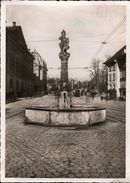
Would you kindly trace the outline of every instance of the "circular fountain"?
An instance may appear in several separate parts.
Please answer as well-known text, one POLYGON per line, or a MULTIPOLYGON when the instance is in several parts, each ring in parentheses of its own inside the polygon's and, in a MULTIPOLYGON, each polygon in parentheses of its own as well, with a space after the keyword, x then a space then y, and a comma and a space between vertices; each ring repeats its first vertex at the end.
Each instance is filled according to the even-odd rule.
POLYGON ((50 108, 44 107, 32 106, 34 107, 30 107, 26 108, 26 114, 25 112, 26 121, 27 123, 40 124, 53 126, 62 125, 90 125, 95 123, 104 122, 106 117, 106 110, 105 108, 91 107, 82 107, 80 108, 75 106, 69 109, 50 108))
POLYGON ((58 99, 58 107, 47 107, 37 106, 27 107, 25 110, 25 122, 28 123, 39 124, 53 126, 57 126, 61 125, 61 126, 65 125, 69 126, 76 125, 90 125, 95 123, 104 122, 106 117, 106 109, 97 107, 81 105, 72 105, 72 100, 71 93, 68 82, 68 60, 71 54, 66 51, 69 49, 69 40, 66 36, 66 32, 64 30, 61 32, 60 41, 61 41, 59 44, 61 51, 59 54, 59 56, 61 60, 61 80, 60 91, 60 95, 58 99))

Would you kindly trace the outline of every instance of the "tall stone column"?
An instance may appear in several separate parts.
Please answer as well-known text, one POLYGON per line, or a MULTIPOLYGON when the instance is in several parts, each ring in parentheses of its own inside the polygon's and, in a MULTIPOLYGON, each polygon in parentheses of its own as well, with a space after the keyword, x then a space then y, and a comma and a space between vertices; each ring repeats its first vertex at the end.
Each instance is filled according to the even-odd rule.
POLYGON ((65 30, 62 30, 61 35, 59 38, 61 42, 60 41, 59 46, 61 50, 60 54, 59 52, 59 57, 61 60, 61 83, 62 85, 67 84, 68 84, 68 60, 70 56, 70 52, 69 54, 67 51, 69 48, 69 40, 66 36, 66 34, 65 30))
POLYGON ((66 32, 63 30, 62 30, 60 38, 59 36, 60 41, 59 46, 61 50, 59 54, 59 56, 61 60, 61 83, 60 90, 61 90, 59 102, 59 108, 62 109, 70 108, 70 99, 69 94, 68 90, 69 92, 68 77, 68 60, 70 56, 70 52, 69 54, 67 51, 69 48, 69 40, 66 36, 66 32))

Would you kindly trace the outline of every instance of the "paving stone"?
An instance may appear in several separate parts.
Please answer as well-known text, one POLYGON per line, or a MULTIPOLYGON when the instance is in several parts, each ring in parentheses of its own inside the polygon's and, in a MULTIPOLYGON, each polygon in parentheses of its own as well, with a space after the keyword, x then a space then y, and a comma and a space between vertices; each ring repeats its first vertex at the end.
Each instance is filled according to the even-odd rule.
MULTIPOLYGON (((72 129, 68 128, 48 127, 32 125, 25 125, 24 120, 24 115, 23 111, 24 107, 37 104, 41 105, 48 103, 55 102, 52 95, 48 100, 45 95, 45 97, 21 101, 16 103, 18 105, 12 103, 7 106, 11 108, 11 114, 22 111, 17 115, 7 118, 6 123, 6 177, 22 177, 51 178, 64 177, 69 178, 73 177, 82 178, 121 178, 125 177, 125 103, 117 101, 113 102, 109 101, 103 103, 98 100, 92 101, 92 105, 97 105, 103 107, 107 107, 107 119, 105 123, 99 125, 97 124, 86 129, 84 128, 74 128, 72 129)), ((76 98, 76 102, 83 102, 85 98, 81 97, 82 98, 76 98)))

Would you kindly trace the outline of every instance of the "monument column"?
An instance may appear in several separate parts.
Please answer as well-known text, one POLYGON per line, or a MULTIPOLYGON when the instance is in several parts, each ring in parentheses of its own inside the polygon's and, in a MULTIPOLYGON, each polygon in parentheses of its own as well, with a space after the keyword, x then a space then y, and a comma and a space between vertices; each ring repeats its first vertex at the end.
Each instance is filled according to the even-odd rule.
POLYGON ((63 30, 62 30, 60 38, 59 36, 60 41, 59 46, 61 50, 59 54, 59 56, 61 60, 61 84, 60 88, 61 94, 60 92, 59 107, 61 109, 70 108, 70 102, 69 91, 68 74, 68 60, 70 56, 70 52, 69 54, 67 51, 69 48, 69 40, 66 36, 66 32, 63 30))
POLYGON ((59 56, 61 60, 61 84, 63 85, 64 83, 68 84, 68 60, 70 56, 70 53, 67 52, 68 48, 69 50, 69 40, 70 39, 66 38, 66 34, 65 30, 62 30, 61 35, 59 38, 61 42, 60 41, 59 46, 61 50, 61 53, 60 51, 59 56))

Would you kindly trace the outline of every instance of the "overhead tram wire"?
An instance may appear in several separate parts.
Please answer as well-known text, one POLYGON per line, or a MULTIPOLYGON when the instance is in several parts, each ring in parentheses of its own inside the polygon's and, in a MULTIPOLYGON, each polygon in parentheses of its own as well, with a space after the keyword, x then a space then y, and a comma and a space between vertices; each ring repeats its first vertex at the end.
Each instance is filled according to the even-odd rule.
MULTIPOLYGON (((57 39, 41 39, 37 40, 27 40, 27 42, 45 42, 43 41, 47 42, 45 41, 51 41, 49 42, 54 41, 60 41, 57 39)), ((99 35, 92 36, 88 36, 85 38, 83 39, 85 39, 88 38, 86 39, 93 38, 102 37, 108 34, 97 34, 99 35)), ((77 41, 81 40, 82 41, 80 37, 78 40, 76 40, 77 41)), ((71 41, 74 40, 75 42, 75 38, 73 40, 73 37, 71 41)))
MULTIPOLYGON (((28 43, 32 43, 45 42, 57 42, 59 40, 35 40, 33 41, 27 41, 28 43)), ((71 39, 71 43, 72 41, 76 42, 85 42, 87 40, 83 39, 82 40, 80 39, 76 39, 78 40, 74 39, 72 40, 71 39)), ((101 43, 101 41, 94 41, 90 40, 90 42, 88 39, 87 43, 101 43)), ((112 43, 112 41, 111 41, 107 43, 112 43)), ((119 42, 118 40, 117 42, 119 42)))
MULTIPOLYGON (((99 53, 104 46, 104 45, 108 43, 109 42, 107 42, 110 37, 114 34, 125 21, 126 19, 126 17, 124 17, 117 25, 108 36, 104 41, 100 42, 101 44, 101 45, 98 50, 97 50, 95 55, 94 56, 94 57, 98 56, 96 55, 99 54, 99 53)), ((36 42, 51 41, 58 41, 58 39, 48 39, 44 40, 40 40, 28 41, 26 42, 36 42)), ((82 68, 68 68, 71 69, 84 69, 82 68)), ((58 68, 49 68, 52 69, 60 69, 58 68)), ((82 40, 78 40, 76 41, 80 41, 82 40)), ((93 40, 92 42, 94 42, 93 40)))
POLYGON ((48 41, 46 42, 52 41, 50 42, 54 41, 58 41, 58 39, 40 39, 42 40, 38 40, 26 41, 29 42, 45 42, 48 41))
MULTIPOLYGON (((26 41, 31 43, 32 41, 32 43, 35 42, 33 43, 37 42, 35 43, 40 42, 55 42, 60 40, 56 39, 42 39, 40 40, 30 40, 26 41)), ((108 34, 99 34, 101 35, 89 36, 88 37, 81 39, 82 38, 77 39, 73 39, 73 37, 71 41, 81 41, 81 42, 86 40, 87 39, 91 38, 102 37, 108 34)), ((97 43, 101 43, 101 41, 94 41, 90 40, 86 42, 90 42, 95 43, 96 42, 97 43)))
POLYGON ((111 38, 109 41, 110 43, 114 41, 113 40, 120 38, 119 36, 124 34, 125 33, 127 32, 125 31, 123 31, 118 34, 113 37, 115 38, 111 38))
MULTIPOLYGON (((94 67, 74 67, 70 68, 67 68, 71 70, 72 68, 72 70, 75 69, 92 69, 94 67)), ((48 70, 60 70, 62 68, 58 67, 56 68, 50 67, 49 66, 48 70)), ((97 66, 95 67, 102 68, 102 66, 97 67, 99 66, 97 66)))
POLYGON ((118 30, 121 25, 125 22, 126 18, 125 16, 117 25, 108 36, 102 43, 101 41, 101 44, 97 51, 96 52, 94 56, 94 57, 98 57, 97 56, 101 50, 107 43, 107 42, 112 35, 118 30))
POLYGON ((106 39, 106 41, 116 32, 121 25, 125 22, 126 18, 125 16, 119 23, 112 31, 108 36, 106 39))

